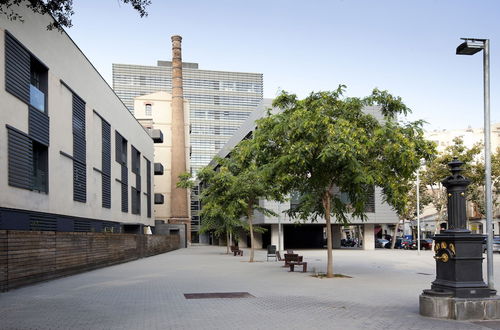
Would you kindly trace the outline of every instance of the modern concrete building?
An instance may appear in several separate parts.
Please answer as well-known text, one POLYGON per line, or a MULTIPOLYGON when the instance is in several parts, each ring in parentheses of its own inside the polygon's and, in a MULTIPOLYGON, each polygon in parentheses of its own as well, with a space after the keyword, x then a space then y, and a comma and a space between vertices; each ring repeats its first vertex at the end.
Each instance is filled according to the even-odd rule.
MULTIPOLYGON (((182 62, 183 98, 189 101, 189 128, 190 162, 187 170, 195 176, 197 171, 202 167, 207 165, 261 101, 263 96, 263 75, 259 73, 251 73, 205 70, 199 69, 198 63, 182 62)), ((113 64, 113 87, 116 93, 123 101, 132 113, 136 111, 133 98, 161 91, 172 92, 172 77, 173 61, 158 61, 156 66, 121 64, 113 64)), ((192 190, 190 203, 192 243, 199 243, 198 233, 200 226, 199 211, 201 207, 198 194, 198 187, 192 190)))
MULTIPOLYGON (((172 185, 172 173, 171 168, 173 159, 172 150, 172 146, 178 143, 172 134, 172 95, 166 92, 159 92, 135 98, 134 105, 134 115, 143 126, 149 131, 161 131, 163 135, 163 143, 155 143, 154 152, 154 192, 155 198, 154 213, 154 217, 157 222, 171 223, 172 213, 171 209, 172 201, 171 197, 172 185)), ((184 117, 185 134, 184 161, 189 165, 189 102, 184 99, 184 117)), ((184 190, 183 193, 187 203, 189 200, 189 193, 184 190)), ((190 224, 186 228, 190 231, 190 224)))
MULTIPOLYGON (((264 234, 256 234, 257 247, 265 247, 269 244, 275 245, 281 249, 306 248, 323 248, 326 244, 326 228, 324 219, 320 219, 316 223, 296 224, 283 212, 289 209, 294 202, 292 197, 289 202, 283 203, 264 200, 260 200, 260 206, 273 210, 279 216, 267 216, 257 213, 253 223, 268 229, 264 234)), ((387 204, 383 202, 382 190, 375 186, 372 200, 367 209, 367 222, 356 219, 351 219, 352 227, 344 229, 339 225, 333 225, 334 248, 340 248, 341 239, 345 237, 346 233, 354 233, 356 225, 360 230, 363 249, 375 249, 375 235, 381 235, 383 228, 396 224, 399 220, 395 211, 387 204)), ((252 133, 256 126, 255 121, 265 115, 267 109, 271 108, 271 100, 265 99, 242 125, 240 129, 231 137, 226 145, 219 151, 218 156, 222 158, 227 157, 232 149, 242 140, 252 135, 252 133)), ((371 114, 381 121, 383 117, 377 107, 366 107, 364 111, 371 114)), ((249 240, 243 239, 239 244, 245 248, 249 240)), ((210 164, 215 167, 215 161, 210 164)))
MULTIPOLYGON (((199 69, 197 63, 182 62, 184 98, 190 101, 190 109, 189 116, 191 125, 190 142, 192 147, 190 169, 193 174, 202 167, 208 164, 213 157, 246 119, 262 99, 263 91, 263 75, 258 73, 250 73, 204 70, 199 69)), ((134 112, 134 98, 160 91, 172 92, 172 61, 158 61, 157 66, 134 65, 124 64, 113 64, 113 87, 115 91, 127 106, 131 112, 134 112)))
POLYGON ((153 141, 148 133, 137 121, 77 46, 65 32, 47 31, 46 26, 54 20, 48 15, 38 15, 21 5, 17 10, 23 17, 25 22, 11 21, 4 17, 0 18, 0 98, 2 106, 0 112, 0 229, 67 231, 143 232, 143 227, 155 224, 152 212, 153 158, 153 141))

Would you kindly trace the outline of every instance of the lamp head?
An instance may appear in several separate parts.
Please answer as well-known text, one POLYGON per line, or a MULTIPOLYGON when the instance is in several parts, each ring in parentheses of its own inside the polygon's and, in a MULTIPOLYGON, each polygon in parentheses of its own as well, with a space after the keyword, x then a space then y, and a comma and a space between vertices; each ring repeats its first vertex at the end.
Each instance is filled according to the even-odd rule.
POLYGON ((461 39, 465 41, 457 47, 456 52, 457 55, 473 55, 485 48, 484 47, 485 43, 485 39, 475 39, 463 38, 461 39))

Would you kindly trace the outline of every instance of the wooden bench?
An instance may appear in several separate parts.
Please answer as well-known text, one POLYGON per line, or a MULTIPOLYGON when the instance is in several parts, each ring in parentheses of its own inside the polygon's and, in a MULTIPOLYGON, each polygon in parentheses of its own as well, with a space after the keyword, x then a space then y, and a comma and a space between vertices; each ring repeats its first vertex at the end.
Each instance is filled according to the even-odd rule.
POLYGON ((233 255, 236 256, 243 256, 243 250, 240 250, 238 246, 231 246, 230 249, 231 247, 231 252, 233 252, 233 255))
POLYGON ((285 254, 285 263, 284 267, 288 267, 290 268, 290 272, 294 272, 294 267, 297 266, 303 266, 303 272, 307 272, 307 262, 303 262, 303 256, 299 256, 298 254, 285 254))
POLYGON ((302 265, 303 267, 303 271, 304 273, 307 272, 307 262, 291 262, 290 264, 289 262, 290 272, 294 272, 294 266, 297 266, 302 265))

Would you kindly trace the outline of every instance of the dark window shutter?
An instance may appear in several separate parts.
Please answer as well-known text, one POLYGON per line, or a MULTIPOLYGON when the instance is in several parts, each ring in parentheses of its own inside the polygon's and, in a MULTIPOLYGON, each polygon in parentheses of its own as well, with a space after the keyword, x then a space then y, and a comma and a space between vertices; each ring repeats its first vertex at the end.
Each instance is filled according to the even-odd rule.
POLYGON ((86 203, 86 130, 85 107, 85 102, 75 94, 73 94, 73 117, 72 115, 73 128, 73 200, 86 203))
POLYGON ((14 95, 23 101, 29 104, 30 100, 30 66, 31 64, 30 55, 26 49, 7 32, 5 34, 5 90, 14 95))
POLYGON ((122 145, 122 137, 116 130, 115 133, 115 161, 121 164, 122 164, 122 151, 121 149, 122 145))
POLYGON ((78 161, 73 161, 73 199, 76 201, 86 203, 86 165, 81 163, 78 161))
POLYGON ((25 134, 19 131, 9 128, 8 129, 8 181, 10 186, 31 190, 33 185, 33 151, 32 140, 25 134))
POLYGON ((128 169, 127 167, 122 165, 121 168, 121 180, 122 188, 121 186, 122 200, 122 212, 128 212, 128 169))
POLYGON ((150 218, 151 216, 151 185, 152 187, 151 178, 151 163, 148 159, 144 159, 146 160, 146 168, 147 174, 146 172, 147 182, 146 192, 147 196, 147 217, 150 218))
POLYGON ((105 208, 111 208, 111 182, 110 177, 106 175, 102 175, 102 206, 105 208))
POLYGON ((31 106, 29 106, 29 135, 31 138, 44 145, 47 146, 49 145, 49 117, 44 113, 38 110, 31 106))
POLYGON ((131 171, 136 174, 140 173, 138 170, 140 164, 139 163, 138 164, 139 160, 138 158, 140 154, 134 146, 131 146, 131 163, 132 161, 131 167, 132 165, 131 171))
POLYGON ((102 123, 102 206, 106 208, 111 208, 111 179, 110 181, 111 173, 111 132, 109 124, 103 120, 102 123))
POLYGON ((73 158, 85 164, 86 160, 86 129, 85 106, 85 102, 81 98, 74 94, 73 95, 73 158))

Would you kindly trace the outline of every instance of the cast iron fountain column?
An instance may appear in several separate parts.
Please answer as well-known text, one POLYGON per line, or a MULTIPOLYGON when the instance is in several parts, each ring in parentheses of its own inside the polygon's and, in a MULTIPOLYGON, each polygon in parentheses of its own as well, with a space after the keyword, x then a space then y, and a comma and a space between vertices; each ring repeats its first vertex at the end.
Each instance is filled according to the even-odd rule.
POLYGON ((465 298, 474 298, 489 297, 496 294, 490 290, 483 279, 482 269, 483 255, 483 242, 486 235, 472 234, 467 228, 466 203, 466 189, 471 182, 461 174, 463 163, 456 158, 449 164, 452 174, 441 182, 447 190, 448 228, 434 236, 435 244, 436 278, 432 283, 431 290, 424 290, 423 295, 465 298))

